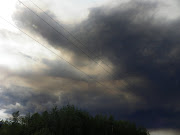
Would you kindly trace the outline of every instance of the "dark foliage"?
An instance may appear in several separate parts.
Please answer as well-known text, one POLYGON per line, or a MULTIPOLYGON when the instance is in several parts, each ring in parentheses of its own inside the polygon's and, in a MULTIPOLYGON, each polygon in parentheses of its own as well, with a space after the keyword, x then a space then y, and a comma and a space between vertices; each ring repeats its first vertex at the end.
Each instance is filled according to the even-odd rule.
POLYGON ((33 115, 28 114, 25 116, 19 116, 19 111, 13 113, 12 116, 13 116, 11 120, 7 121, 2 121, 3 125, 0 129, 0 135, 149 135, 148 131, 144 128, 138 128, 135 124, 125 121, 120 121, 114 120, 113 116, 97 115, 93 117, 87 112, 78 109, 73 106, 69 105, 68 105, 59 109, 56 107, 54 108, 49 112, 46 111, 40 114, 38 113, 31 114, 33 115))

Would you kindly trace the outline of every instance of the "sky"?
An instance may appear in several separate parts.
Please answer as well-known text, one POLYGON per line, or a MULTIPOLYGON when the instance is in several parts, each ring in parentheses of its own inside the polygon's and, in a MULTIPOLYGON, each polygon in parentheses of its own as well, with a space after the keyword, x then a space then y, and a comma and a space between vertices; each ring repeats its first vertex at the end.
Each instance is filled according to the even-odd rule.
POLYGON ((10 117, 13 112, 19 110, 21 114, 40 112, 50 109, 55 106, 60 107, 64 105, 71 104, 88 111, 93 115, 100 113, 108 115, 110 114, 114 115, 116 119, 129 120, 145 127, 150 131, 151 135, 176 135, 180 134, 180 101, 179 103, 180 87, 180 31, 179 27, 180 23, 180 2, 177 0, 84 0, 24 0, 20 1, 16 0, 3 0, 0 6, 0 118, 3 119, 10 117))

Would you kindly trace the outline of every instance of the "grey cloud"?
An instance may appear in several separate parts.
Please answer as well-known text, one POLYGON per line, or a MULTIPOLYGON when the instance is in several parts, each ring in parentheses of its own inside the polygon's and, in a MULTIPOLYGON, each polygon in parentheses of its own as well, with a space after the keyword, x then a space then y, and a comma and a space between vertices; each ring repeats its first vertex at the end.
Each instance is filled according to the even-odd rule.
POLYGON ((42 111, 46 109, 49 109, 53 107, 53 103, 55 105, 59 98, 56 96, 52 94, 46 93, 45 91, 42 93, 38 91, 34 91, 33 89, 26 87, 25 87, 13 85, 12 86, 8 88, 3 86, 1 86, 1 89, 2 91, 0 96, 1 104, 0 103, 1 109, 6 109, 6 113, 11 113, 18 110, 23 114, 25 114, 29 112, 34 113, 32 112, 42 111))
POLYGON ((43 63, 46 64, 49 69, 45 70, 44 69, 44 74, 49 75, 47 76, 59 77, 64 78, 77 80, 86 81, 88 77, 77 69, 76 69, 73 67, 72 67, 64 61, 57 61, 59 60, 52 61, 45 59, 44 58, 43 63))
MULTIPOLYGON (((89 49, 93 51, 92 57, 98 55, 103 58, 105 58, 115 66, 113 73, 117 77, 113 79, 113 81, 123 79, 134 76, 145 78, 146 84, 141 85, 128 81, 134 85, 128 84, 128 88, 126 92, 139 97, 146 104, 137 103, 139 104, 131 104, 135 106, 141 106, 141 108, 134 108, 135 114, 133 111, 131 115, 126 115, 129 106, 124 105, 127 100, 121 97, 114 100, 110 96, 106 98, 98 98, 99 106, 94 103, 92 104, 92 108, 99 108, 99 111, 104 111, 106 107, 102 105, 107 102, 113 105, 109 108, 112 112, 116 112, 120 113, 128 119, 132 119, 149 127, 156 128, 163 126, 166 127, 173 128, 173 125, 168 125, 168 121, 163 121, 163 123, 155 124, 151 123, 147 125, 148 116, 153 116, 150 118, 158 120, 169 119, 175 122, 176 127, 179 123, 177 119, 179 118, 176 106, 179 106, 179 88, 180 74, 179 70, 180 66, 179 60, 180 60, 179 48, 180 40, 180 31, 179 29, 180 19, 178 18, 174 20, 169 20, 165 18, 157 18, 156 14, 157 10, 161 5, 161 3, 143 1, 135 1, 131 1, 125 4, 119 5, 112 8, 105 6, 91 9, 88 19, 75 26, 71 31, 77 35, 83 43, 85 42, 89 49), (142 113, 147 119, 147 121, 140 117, 142 113), (117 109, 117 106, 124 109, 117 109), (151 115, 154 109, 155 114, 151 115), (122 105, 120 101, 124 101, 122 105), (117 103, 113 107, 114 102, 117 103)), ((57 48, 61 47, 73 53, 74 58, 73 61, 79 60, 77 63, 81 61, 83 62, 88 60, 75 48, 71 47, 70 43, 59 37, 57 33, 44 23, 25 9, 22 9, 15 13, 14 18, 18 22, 18 26, 31 32, 40 35, 45 39, 53 46, 57 48)), ((81 90, 80 91, 72 90, 65 93, 63 97, 67 97, 68 94, 73 101, 73 102, 78 104, 83 102, 85 97, 87 97, 92 94, 81 90)), ((57 76, 63 76, 68 78, 72 78, 72 73, 62 73, 63 69, 59 68, 56 65, 46 61, 45 63, 53 66, 52 71, 48 70, 48 75, 57 76)), ((63 32, 61 29, 51 22, 54 27, 63 32)), ((86 99, 92 100, 94 96, 99 94, 94 92, 92 98, 86 99)), ((72 70, 73 76, 77 77, 77 73, 72 70)), ((42 16, 39 12, 38 14, 42 16)))
POLYGON ((67 105, 68 103, 76 105, 91 112, 92 113, 100 113, 100 112, 108 114, 113 113, 116 109, 120 114, 124 115, 124 111, 127 111, 132 112, 134 107, 135 108, 139 108, 140 106, 133 107, 135 106, 133 105, 140 101, 132 98, 127 98, 124 94, 120 93, 118 94, 120 95, 115 95, 112 93, 110 93, 101 88, 99 88, 95 85, 94 85, 90 83, 83 87, 72 87, 66 91, 63 91, 58 94, 57 94, 53 91, 37 91, 31 88, 13 85, 9 87, 0 86, 1 88, 1 92, 0 99, 1 103, 0 105, 1 109, 5 109, 7 114, 8 113, 12 114, 11 113, 18 110, 23 114, 38 112, 42 112, 42 111, 51 109, 52 107, 57 106, 59 107, 63 105, 67 105))
POLYGON ((152 12, 157 9, 154 3, 144 2, 139 2, 131 2, 127 4, 118 6, 114 9, 106 10, 106 7, 92 9, 90 14, 88 20, 82 22, 76 30, 81 29, 81 33, 78 35, 86 35, 83 33, 88 33, 87 37, 83 36, 81 38, 92 42, 88 43, 95 49, 97 45, 96 42, 99 43, 96 51, 101 53, 104 57, 108 57, 113 63, 117 68, 115 74, 120 77, 122 73, 128 76, 134 75, 146 77, 151 86, 144 89, 135 88, 131 88, 134 94, 140 95, 146 99, 148 99, 148 96, 155 96, 154 93, 158 94, 157 95, 157 101, 154 100, 154 102, 160 102, 158 96, 163 93, 164 100, 169 99, 168 101, 174 97, 178 92, 179 85, 176 83, 179 79, 179 70, 178 72, 179 64, 179 54, 175 53, 179 50, 178 44, 180 43, 179 36, 180 32, 177 28, 180 21, 178 19, 174 21, 163 21, 159 20, 154 16, 152 12), (175 93, 172 96, 172 98, 168 97, 169 89, 173 89, 175 93), (119 63, 124 68, 123 72, 119 70, 119 63), (163 84, 166 82, 166 86, 163 84), (173 50, 176 50, 174 53, 173 50))
MULTIPOLYGON (((70 45, 69 41, 65 38, 63 37, 67 36, 67 35, 62 28, 58 26, 55 22, 51 20, 45 15, 41 12, 36 12, 37 15, 36 15, 32 12, 26 8, 21 8, 15 12, 13 16, 13 18, 17 26, 22 29, 26 30, 26 32, 30 32, 32 34, 38 35, 42 37, 50 43, 48 44, 50 44, 59 49, 60 47, 66 50, 68 49, 72 50, 76 50, 78 53, 78 49, 77 49, 71 45, 70 45), (62 35, 66 34, 65 35, 65 36, 62 35), (43 21, 44 20, 46 21, 43 21)), ((50 14, 56 21, 56 17, 49 13, 51 11, 47 11, 47 14, 50 14)))
MULTIPOLYGON (((69 55, 73 56, 71 57, 72 61, 71 62, 78 66, 86 66, 86 65, 94 63, 94 61, 88 57, 89 53, 89 51, 82 48, 83 47, 82 43, 78 42, 67 33, 69 32, 66 31, 56 23, 50 19, 44 14, 41 12, 36 12, 37 15, 36 15, 28 9, 20 7, 14 14, 13 17, 13 19, 16 24, 19 28, 24 30, 27 33, 37 40, 37 36, 43 38, 43 40, 45 40, 51 45, 62 52, 68 55, 69 55)), ((48 13, 52 18, 58 22, 58 21, 54 15, 49 11, 47 11, 47 15, 48 13)), ((66 28, 65 24, 61 24, 61 22, 58 23, 62 25, 66 28)), ((71 33, 74 30, 70 30, 71 33)), ((43 41, 43 42, 39 41, 42 43, 46 43, 43 41)), ((85 47, 86 49, 88 48, 86 47, 85 47)))

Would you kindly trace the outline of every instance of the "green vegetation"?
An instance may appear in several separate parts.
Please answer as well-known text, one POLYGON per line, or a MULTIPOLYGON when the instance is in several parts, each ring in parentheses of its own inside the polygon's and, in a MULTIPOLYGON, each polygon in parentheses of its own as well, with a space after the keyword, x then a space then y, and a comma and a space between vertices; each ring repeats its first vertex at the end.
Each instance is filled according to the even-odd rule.
POLYGON ((2 127, 0 129, 0 135, 149 135, 148 131, 144 128, 137 128, 135 124, 125 121, 121 121, 113 120, 115 119, 111 116, 100 115, 92 116, 87 112, 78 109, 73 106, 69 105, 67 105, 59 109, 56 107, 54 108, 49 112, 46 111, 40 114, 38 113, 31 114, 33 115, 28 114, 25 116, 21 116, 19 115, 19 111, 12 114, 12 117, 10 121, 2 121, 3 123, 2 127))

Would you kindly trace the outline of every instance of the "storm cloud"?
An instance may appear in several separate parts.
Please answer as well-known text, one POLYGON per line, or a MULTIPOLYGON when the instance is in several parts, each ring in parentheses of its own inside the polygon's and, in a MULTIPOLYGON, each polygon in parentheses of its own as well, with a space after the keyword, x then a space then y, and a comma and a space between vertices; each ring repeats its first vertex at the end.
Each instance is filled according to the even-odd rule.
MULTIPOLYGON (((136 122, 140 125, 144 125, 148 128, 180 128, 179 116, 180 110, 179 97, 180 93, 179 89, 180 73, 179 69, 180 67, 180 31, 179 27, 180 21, 179 17, 173 20, 157 15, 158 10, 162 5, 162 3, 146 1, 140 1, 136 0, 117 5, 111 7, 107 5, 90 9, 87 19, 74 26, 70 26, 69 31, 73 33, 86 47, 83 46, 65 31, 41 12, 39 11, 36 13, 49 23, 53 28, 44 22, 26 8, 20 8, 14 13, 13 18, 19 28, 23 29, 29 33, 41 38, 43 42, 47 41, 47 44, 57 49, 79 68, 88 74, 99 80, 104 84, 111 86, 116 85, 119 89, 115 90, 117 91, 104 89, 94 82, 89 81, 77 71, 68 67, 65 63, 56 61, 42 60, 42 63, 48 67, 41 72, 42 74, 33 81, 33 78, 23 77, 23 73, 19 76, 26 79, 26 83, 29 83, 32 88, 45 93, 42 100, 47 102, 47 104, 61 104, 69 102, 87 109, 94 113, 102 112, 114 114, 116 118, 128 119, 136 122), (77 48, 80 48, 94 60, 97 61, 109 71, 108 73, 101 68, 77 48), (66 40, 60 33, 66 36, 70 40, 66 40), (62 84, 64 88, 60 88, 58 84, 62 84), (104 61, 110 67, 103 65, 104 61), (73 47, 72 43, 79 47, 73 47), (60 91, 58 96, 55 94, 60 91), (124 82, 121 86, 120 82, 124 82), (105 80, 102 79, 105 76, 105 80), (98 78, 100 75, 101 79, 98 78)), ((36 103, 46 107, 43 102, 33 99, 40 96, 37 93, 32 100, 30 95, 23 99, 22 97, 21 105, 28 102, 24 100, 27 98, 36 103)), ((1 101, 4 97, 16 99, 19 95, 14 96, 4 91, 1 101)), ((56 20, 56 15, 49 14, 56 20)), ((15 101, 10 101, 16 105, 15 101)))

